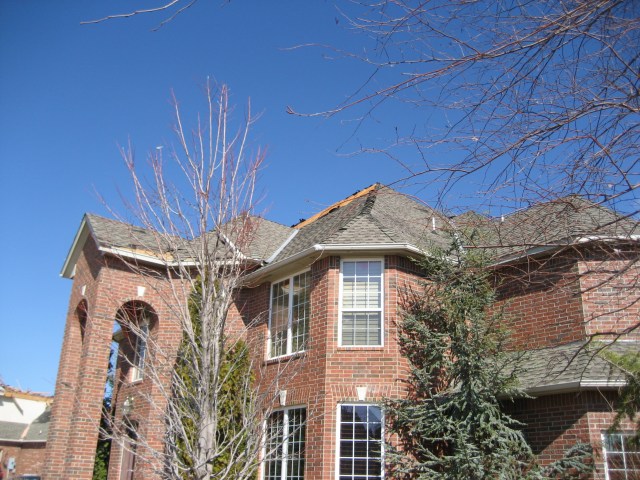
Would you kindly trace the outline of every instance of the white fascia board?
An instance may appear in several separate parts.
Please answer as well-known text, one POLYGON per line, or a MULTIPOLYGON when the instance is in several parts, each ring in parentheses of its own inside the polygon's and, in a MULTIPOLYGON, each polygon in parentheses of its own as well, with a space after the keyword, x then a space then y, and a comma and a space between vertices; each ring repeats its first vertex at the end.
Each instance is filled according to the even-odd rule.
POLYGON ((316 255, 315 259, 319 259, 323 257, 325 253, 349 253, 353 252, 362 253, 370 253, 405 252, 417 255, 422 255, 425 253, 416 246, 409 244, 390 243, 386 244, 316 244, 294 255, 274 263, 268 264, 251 274, 247 275, 248 280, 256 279, 268 274, 311 255, 316 255))
POLYGON ((173 262, 161 260, 155 256, 147 254, 132 252, 131 250, 114 247, 99 247, 100 252, 111 254, 118 257, 126 258, 150 264, 164 266, 174 266, 180 264, 187 266, 194 266, 196 262, 173 262))
POLYGON ((583 390, 616 390, 626 385, 626 381, 622 380, 610 381, 592 381, 586 380, 584 381, 575 381, 529 388, 525 390, 526 393, 533 396, 539 396, 572 392, 583 390))
POLYGON ((238 254, 241 259, 246 260, 248 259, 236 245, 223 233, 219 231, 215 232, 215 233, 221 237, 223 241, 227 243, 231 248, 233 250, 238 254))
POLYGON ((285 241, 278 248, 266 261, 267 264, 270 264, 282 251, 293 239, 298 233, 301 230, 295 229, 285 241))
POLYGON ((497 266, 512 262, 524 258, 529 257, 559 248, 564 248, 579 244, 583 244, 593 242, 605 242, 628 241, 632 241, 636 242, 640 241, 640 235, 632 235, 626 236, 622 235, 616 236, 593 235, 591 236, 587 236, 568 238, 565 242, 561 241, 556 243, 543 246, 539 246, 528 249, 521 253, 511 255, 497 262, 492 263, 493 266, 497 266))
MULTIPOLYGON (((169 261, 163 260, 153 255, 134 252, 130 250, 113 247, 100 247, 99 250, 104 253, 106 253, 123 258, 131 259, 137 261, 149 264, 167 267, 175 267, 179 266, 186 267, 194 267, 198 265, 198 262, 194 260, 184 261, 169 261)), ((242 254, 242 259, 256 263, 259 263, 257 261, 250 259, 243 255, 242 254)), ((227 260, 218 263, 225 264, 230 264, 234 261, 227 260)))
POLYGON ((67 255, 60 273, 60 277, 72 279, 75 273, 75 265, 78 259, 90 232, 85 215, 82 220, 79 228, 74 238, 73 242, 67 255))

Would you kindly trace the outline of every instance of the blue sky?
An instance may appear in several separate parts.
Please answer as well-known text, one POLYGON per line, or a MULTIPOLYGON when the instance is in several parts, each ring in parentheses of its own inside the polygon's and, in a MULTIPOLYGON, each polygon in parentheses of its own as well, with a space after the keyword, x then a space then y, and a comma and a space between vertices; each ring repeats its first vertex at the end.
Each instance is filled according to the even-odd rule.
MULTIPOLYGON (((0 3, 0 197, 3 221, 0 247, 4 255, 5 272, 0 281, 1 323, 0 375, 5 383, 34 391, 53 392, 71 282, 58 275, 84 211, 108 215, 96 192, 118 208, 120 193, 128 194, 131 186, 117 147, 131 140, 140 159, 158 145, 172 142, 170 93, 173 88, 187 115, 205 107, 201 87, 208 76, 229 86, 239 115, 243 116, 247 99, 261 116, 251 135, 252 146, 267 148, 268 155, 260 186, 265 198, 261 206, 268 218, 289 225, 376 181, 386 183, 403 176, 400 166, 377 155, 349 156, 363 145, 375 144, 387 134, 389 125, 374 118, 365 128, 355 129, 357 113, 330 118, 302 118, 286 114, 287 104, 304 113, 330 109, 351 94, 371 73, 372 68, 316 47, 289 49, 310 42, 358 50, 363 39, 351 32, 332 1, 279 1, 201 2, 161 30, 151 31, 163 17, 148 16, 84 26, 79 22, 122 11, 133 2, 88 0, 5 0, 0 3)), ((379 117, 400 121, 389 106, 379 117)), ((431 192, 423 190, 422 197, 428 199, 431 192)))

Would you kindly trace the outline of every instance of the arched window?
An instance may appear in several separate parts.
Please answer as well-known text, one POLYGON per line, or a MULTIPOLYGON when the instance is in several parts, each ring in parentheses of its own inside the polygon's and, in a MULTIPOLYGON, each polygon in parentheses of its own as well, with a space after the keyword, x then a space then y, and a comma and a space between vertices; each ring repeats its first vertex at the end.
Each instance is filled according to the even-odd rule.
POLYGON ((155 316, 153 309, 147 303, 136 301, 125 303, 121 308, 118 313, 117 319, 124 331, 128 332, 129 342, 131 353, 129 357, 130 369, 130 381, 141 381, 144 377, 145 366, 148 361, 149 339, 149 335, 155 316))

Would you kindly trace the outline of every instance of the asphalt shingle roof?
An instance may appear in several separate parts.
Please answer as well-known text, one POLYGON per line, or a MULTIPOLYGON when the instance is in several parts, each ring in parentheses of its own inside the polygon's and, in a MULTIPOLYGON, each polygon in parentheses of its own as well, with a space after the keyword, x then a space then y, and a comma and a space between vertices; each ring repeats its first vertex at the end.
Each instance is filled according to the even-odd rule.
POLYGON ((520 387, 528 393, 534 394, 539 391, 548 390, 574 389, 588 387, 621 386, 625 381, 626 377, 624 371, 605 359, 603 352, 608 351, 617 353, 636 352, 640 351, 640 343, 619 341, 610 345, 590 344, 579 342, 536 350, 509 353, 511 360, 510 364, 517 369, 517 376, 520 387))
POLYGON ((49 426, 51 418, 51 414, 50 407, 47 407, 47 409, 29 425, 29 427, 23 439, 25 441, 46 441, 47 439, 49 426))
POLYGON ((495 257, 500 258, 523 253, 531 248, 572 244, 577 238, 594 236, 616 238, 628 238, 632 235, 640 234, 640 225, 632 219, 624 217, 607 208, 588 201, 578 196, 571 196, 536 205, 507 216, 502 219, 492 219, 470 212, 454 218, 453 222, 471 245, 488 247, 492 249, 495 257))
POLYGON ((0 421, 0 439, 5 440, 12 440, 19 441, 22 437, 28 426, 28 424, 22 423, 4 421, 0 421))
MULTIPOLYGON (((477 246, 488 249, 496 260, 529 253, 532 248, 569 245, 579 238, 591 236, 625 238, 640 234, 639 223, 575 195, 535 206, 498 219, 483 216, 474 212, 468 212, 451 219, 407 196, 387 187, 376 184, 335 204, 308 220, 292 228, 252 215, 239 231, 234 233, 234 222, 229 222, 222 230, 227 232, 227 236, 247 257, 260 262, 279 262, 317 245, 408 244, 427 251, 434 246, 443 247, 450 245, 452 233, 461 234, 469 246, 477 246)), ((169 245, 165 245, 150 231, 118 221, 88 214, 86 218, 98 244, 103 247, 115 247, 188 257, 192 244, 187 240, 173 236, 169 245)))
POLYGON ((448 220, 436 211, 413 200, 404 195, 389 188, 378 186, 366 194, 354 199, 345 205, 337 206, 318 219, 299 228, 299 232, 287 246, 280 252, 274 261, 280 261, 305 250, 316 244, 333 245, 388 244, 407 244, 426 249, 434 245, 445 247, 449 245, 451 236, 446 232, 452 230, 448 220), (436 231, 432 229, 433 218, 436 218, 436 231))

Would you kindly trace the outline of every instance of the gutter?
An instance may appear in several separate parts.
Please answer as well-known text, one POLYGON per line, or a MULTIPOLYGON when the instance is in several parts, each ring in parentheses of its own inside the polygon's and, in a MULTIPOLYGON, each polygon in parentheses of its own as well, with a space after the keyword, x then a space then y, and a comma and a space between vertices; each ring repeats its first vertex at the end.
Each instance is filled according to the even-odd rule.
POLYGON ((617 380, 604 382, 600 381, 581 381, 576 381, 550 385, 545 385, 524 389, 525 393, 534 396, 540 396, 553 394, 566 393, 587 390, 616 390, 623 387, 628 383, 624 380, 617 380))
POLYGON ((521 253, 508 256, 501 260, 490 264, 493 266, 503 265, 517 260, 535 255, 544 253, 548 251, 560 248, 565 248, 574 245, 600 241, 604 242, 627 241, 640 242, 640 235, 631 235, 625 236, 621 235, 617 236, 593 235, 589 236, 576 237, 572 239, 568 239, 566 243, 556 243, 543 246, 539 246, 528 249, 521 253))
POLYGON ((325 253, 350 252, 376 252, 382 250, 391 251, 396 250, 407 251, 414 254, 420 255, 425 252, 411 244, 391 243, 387 244, 316 244, 291 256, 274 263, 270 263, 245 277, 250 281, 259 278, 285 266, 296 262, 314 254, 319 258, 323 257, 325 253))
MULTIPOLYGON (((194 260, 186 261, 164 261, 153 255, 134 252, 128 249, 124 249, 116 247, 99 247, 100 252, 111 254, 119 257, 126 258, 150 264, 166 267, 194 267, 198 266, 198 262, 194 260)), ((242 258, 248 262, 256 264, 261 263, 257 260, 248 258, 244 254, 240 254, 242 258)), ((231 264, 236 262, 228 260, 217 262, 220 264, 231 264)))

